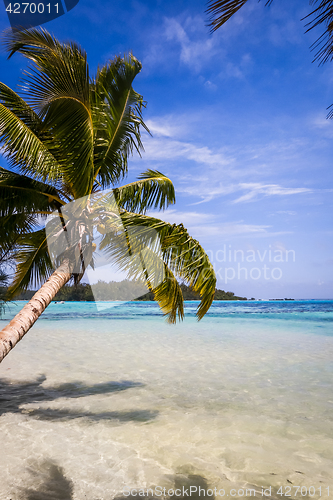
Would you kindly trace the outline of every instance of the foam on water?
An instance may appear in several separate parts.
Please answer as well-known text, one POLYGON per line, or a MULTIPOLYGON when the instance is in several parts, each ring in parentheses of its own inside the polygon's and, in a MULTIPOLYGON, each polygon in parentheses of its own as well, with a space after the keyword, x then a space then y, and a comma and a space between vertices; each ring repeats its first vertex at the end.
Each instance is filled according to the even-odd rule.
MULTIPOLYGON (((199 324, 194 317, 196 303, 187 303, 188 317, 183 324, 172 326, 165 324, 155 303, 121 303, 99 314, 93 303, 52 304, 21 343, 17 345, 0 366, 0 423, 1 437, 0 466, 1 474, 0 499, 41 500, 53 499, 97 500, 121 497, 124 486, 144 487, 200 484, 225 489, 227 495, 231 489, 254 485, 261 499, 261 486, 273 486, 272 495, 279 499, 278 486, 315 487, 313 498, 325 497, 325 487, 331 486, 333 492, 332 374, 333 370, 332 301, 286 303, 215 302, 210 312, 199 324)), ((22 305, 18 303, 5 314, 8 320, 22 305)))

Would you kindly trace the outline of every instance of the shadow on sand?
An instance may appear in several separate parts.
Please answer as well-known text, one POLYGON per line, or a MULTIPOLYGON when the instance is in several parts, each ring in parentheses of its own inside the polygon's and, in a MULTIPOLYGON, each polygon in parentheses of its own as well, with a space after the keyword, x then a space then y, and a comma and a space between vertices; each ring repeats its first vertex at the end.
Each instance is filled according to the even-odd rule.
MULTIPOLYGON (((51 460, 44 460, 43 462, 35 463, 31 465, 28 469, 30 476, 29 486, 19 489, 19 500, 74 500, 74 484, 70 478, 66 477, 64 469, 51 460)), ((175 474, 167 476, 168 482, 166 489, 166 493, 171 490, 180 490, 183 494, 170 496, 150 495, 145 494, 144 498, 151 500, 186 500, 186 498, 193 500, 216 500, 216 496, 212 494, 214 489, 214 485, 210 485, 204 476, 197 474, 175 474), (193 488, 190 494, 189 493, 191 487, 193 488)), ((287 497, 290 499, 290 495, 285 496, 278 492, 278 487, 271 487, 271 493, 269 497, 262 496, 261 487, 253 485, 247 484, 238 485, 230 482, 230 486, 226 493, 234 487, 236 494, 231 497, 236 500, 244 499, 244 495, 241 492, 246 488, 254 488, 256 492, 255 496, 269 500, 280 500, 287 497)), ((138 495, 124 495, 123 492, 115 495, 103 496, 103 500, 136 500, 142 498, 138 495)), ((141 485, 146 491, 149 489, 154 490, 154 486, 149 487, 141 485)), ((95 497, 88 500, 102 500, 101 498, 95 497)), ((311 498, 307 495, 302 497, 306 500, 311 498)), ((296 498, 292 494, 291 498, 296 498)), ((135 486, 139 489, 140 485, 135 486)))
POLYGON ((145 422, 152 420, 158 415, 158 411, 142 410, 134 410, 94 413, 79 410, 53 409, 48 408, 42 409, 26 409, 23 405, 39 402, 53 401, 62 398, 80 398, 93 395, 113 393, 144 386, 144 384, 130 381, 114 382, 110 382, 92 385, 86 385, 79 382, 63 384, 55 387, 43 387, 42 383, 46 380, 46 376, 41 376, 36 381, 26 382, 15 382, 0 380, 0 416, 5 413, 22 413, 41 420, 70 420, 78 418, 85 418, 92 422, 103 420, 116 420, 120 422, 126 422, 130 421, 145 422))
POLYGON ((73 489, 74 489, 72 481, 65 476, 63 468, 50 460, 46 460, 39 465, 36 464, 28 468, 31 478, 36 485, 32 487, 22 488, 19 489, 19 498, 23 500, 73 500, 73 489))
MULTIPOLYGON (((73 500, 74 496, 74 484, 65 474, 64 469, 51 460, 46 460, 39 464, 36 463, 28 468, 30 474, 30 478, 36 486, 24 488, 20 488, 20 500, 73 500)), ((207 491, 209 486, 205 478, 199 475, 175 475, 169 478, 173 484, 170 488, 183 490, 195 486, 199 487, 207 491)), ((138 496, 112 495, 102 498, 106 500, 124 500, 128 499, 133 500, 138 500, 138 496)), ((215 496, 204 495, 201 491, 201 495, 192 493, 191 500, 203 500, 208 499, 215 500, 215 496)), ((150 500, 161 500, 161 497, 145 496, 150 500)), ((185 497, 169 497, 167 496, 162 498, 167 500, 176 498, 181 500, 185 497)), ((99 500, 97 497, 89 500, 99 500)))

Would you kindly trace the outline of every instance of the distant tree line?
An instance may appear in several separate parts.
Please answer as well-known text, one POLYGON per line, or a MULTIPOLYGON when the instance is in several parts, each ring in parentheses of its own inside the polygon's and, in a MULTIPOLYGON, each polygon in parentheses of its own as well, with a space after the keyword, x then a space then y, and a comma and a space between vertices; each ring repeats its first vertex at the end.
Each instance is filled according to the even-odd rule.
MULTIPOLYGON (((247 300, 247 297, 237 297, 234 293, 230 291, 226 292, 222 290, 216 289, 215 293, 214 300, 247 300)), ((183 294, 184 300, 200 300, 200 296, 189 287, 184 284, 179 284, 183 294)), ((149 292, 136 299, 139 300, 143 300, 150 301, 154 300, 153 292, 149 292)))
MULTIPOLYGON (((119 282, 112 281, 108 283, 100 280, 98 283, 91 285, 83 283, 76 285, 66 285, 60 290, 54 298, 54 301, 79 301, 110 300, 128 300, 153 301, 154 297, 153 292, 144 293, 146 289, 142 284, 126 280, 119 282)), ((247 300, 247 298, 236 296, 233 292, 216 289, 214 300, 247 300)), ((181 289, 183 294, 184 300, 200 300, 200 296, 189 287, 184 284, 180 284, 181 289)), ((28 290, 16 296, 14 300, 30 300, 36 291, 28 290)))

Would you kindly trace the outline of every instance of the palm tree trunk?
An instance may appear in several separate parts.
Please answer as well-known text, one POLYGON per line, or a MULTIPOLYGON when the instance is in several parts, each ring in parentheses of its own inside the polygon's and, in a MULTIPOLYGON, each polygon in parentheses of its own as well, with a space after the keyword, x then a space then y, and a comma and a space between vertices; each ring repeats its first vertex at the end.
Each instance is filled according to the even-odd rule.
POLYGON ((23 308, 0 333, 0 362, 23 337, 29 330, 50 303, 56 294, 69 280, 74 266, 70 264, 69 260, 65 260, 61 265, 50 277, 23 308))

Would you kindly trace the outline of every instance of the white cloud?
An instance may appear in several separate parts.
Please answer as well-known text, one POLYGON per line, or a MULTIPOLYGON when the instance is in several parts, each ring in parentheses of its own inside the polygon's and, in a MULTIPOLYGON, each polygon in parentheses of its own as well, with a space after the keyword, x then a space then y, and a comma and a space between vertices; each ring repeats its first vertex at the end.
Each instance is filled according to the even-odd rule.
POLYGON ((180 136, 185 134, 188 130, 188 125, 183 119, 173 115, 168 115, 161 117, 151 118, 145 121, 145 122, 151 133, 154 137, 159 137, 170 138, 175 137, 179 138, 180 136))
POLYGON ((175 134, 174 128, 166 123, 161 123, 155 122, 152 120, 148 120, 147 119, 146 124, 150 131, 154 136, 171 137, 175 134))
MULTIPOLYGON (((188 230, 191 235, 196 238, 200 238, 208 236, 223 237, 245 237, 249 236, 254 237, 270 237, 290 233, 288 232, 271 232, 269 231, 272 226, 259 224, 246 224, 243 220, 226 222, 221 223, 219 220, 220 216, 215 213, 204 213, 193 211, 179 211, 175 209, 168 209, 164 211, 162 219, 170 223, 183 224, 188 230)), ((150 212, 150 215, 155 216, 156 212, 150 212)))
POLYGON ((204 225, 198 225, 192 226, 192 230, 194 231, 196 235, 201 237, 206 236, 220 236, 224 237, 235 236, 260 236, 267 235, 265 236, 272 235, 267 231, 271 226, 266 225, 246 224, 242 221, 237 221, 235 222, 228 222, 220 224, 204 225))
POLYGON ((203 182, 204 179, 199 179, 199 183, 194 177, 192 184, 185 187, 180 187, 177 191, 201 198, 200 203, 210 201, 220 196, 232 194, 241 191, 246 193, 231 202, 234 204, 254 201, 260 197, 277 196, 287 196, 305 193, 311 193, 313 190, 306 188, 291 188, 285 187, 275 184, 247 183, 241 183, 216 182, 212 184, 207 177, 206 182, 203 182))
MULTIPOLYGON (((165 37, 167 41, 174 41, 180 45, 180 61, 196 71, 200 71, 202 65, 213 57, 218 47, 216 47, 218 39, 213 37, 208 37, 206 32, 201 38, 197 32, 192 32, 193 40, 190 39, 189 30, 187 32, 176 18, 165 18, 165 37)), ((185 23, 185 25, 190 25, 198 19, 188 18, 185 23)), ((203 18, 200 18, 200 22, 204 26, 203 18)))
POLYGON ((239 183, 239 189, 242 190, 249 191, 234 201, 233 203, 247 202, 253 200, 259 196, 257 195, 272 196, 282 196, 298 194, 305 193, 309 193, 313 190, 306 188, 288 188, 275 184, 248 183, 239 183))
POLYGON ((246 73, 251 65, 252 61, 250 54, 244 54, 238 64, 236 64, 233 62, 227 62, 224 67, 223 71, 220 72, 219 77, 222 78, 228 77, 231 78, 244 79, 246 73))
MULTIPOLYGON (((239 145, 234 145, 219 147, 218 134, 211 140, 209 136, 209 128, 205 134, 207 124, 206 119, 208 112, 202 111, 185 115, 169 115, 153 117, 146 122, 154 135, 145 139, 145 152, 143 156, 144 162, 150 163, 149 168, 155 168, 162 171, 170 176, 174 182, 178 193, 193 197, 192 204, 204 203, 220 197, 235 194, 232 204, 239 204, 273 196, 293 196, 304 194, 315 193, 312 188, 296 185, 296 180, 290 177, 291 165, 294 173, 304 165, 300 160, 300 153, 303 149, 304 145, 302 140, 293 138, 287 141, 272 141, 255 144, 249 142, 239 145), (205 141, 209 145, 202 145, 205 141)), ((210 117, 209 127, 214 126, 218 130, 218 117, 210 117)))
POLYGON ((182 158, 193 161, 202 165, 220 166, 229 165, 231 161, 224 154, 217 152, 213 152, 209 147, 203 146, 197 146, 188 142, 184 142, 176 140, 165 140, 165 138, 157 137, 145 142, 145 150, 144 159, 147 161, 176 159, 182 158))
POLYGON ((212 183, 210 177, 201 177, 197 178, 193 178, 192 182, 188 182, 184 187, 180 186, 177 191, 200 199, 200 201, 192 204, 197 205, 206 202, 210 201, 224 195, 232 194, 235 190, 235 186, 231 184, 228 185, 226 182, 216 182, 212 183))
POLYGON ((214 91, 218 89, 217 85, 213 83, 209 80, 207 80, 204 84, 205 88, 207 88, 209 90, 214 91))
POLYGON ((303 39, 303 31, 302 27, 299 22, 296 22, 285 17, 285 21, 282 27, 281 22, 271 25, 269 31, 269 40, 276 46, 283 46, 287 44, 301 44, 303 39))
POLYGON ((293 216, 298 214, 297 213, 296 211, 284 210, 279 210, 281 211, 276 211, 276 214, 287 215, 293 216))
MULTIPOLYGON (((179 224, 182 223, 186 226, 190 226, 194 224, 209 223, 216 219, 216 215, 211 213, 201 213, 194 211, 179 211, 175 209, 171 209, 169 208, 163 212, 163 220, 171 223, 175 223, 179 224)), ((155 216, 157 212, 151 212, 147 213, 154 216, 155 216)))

